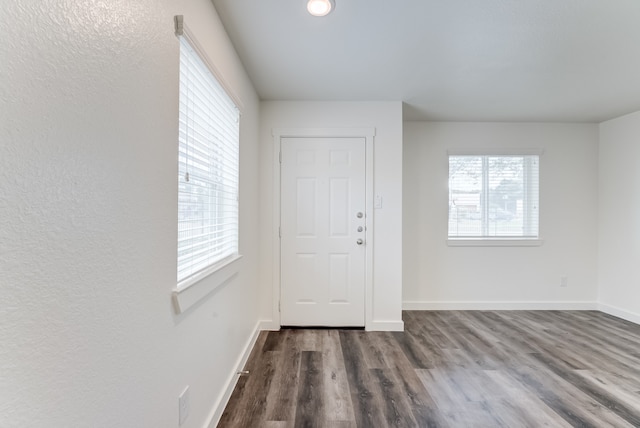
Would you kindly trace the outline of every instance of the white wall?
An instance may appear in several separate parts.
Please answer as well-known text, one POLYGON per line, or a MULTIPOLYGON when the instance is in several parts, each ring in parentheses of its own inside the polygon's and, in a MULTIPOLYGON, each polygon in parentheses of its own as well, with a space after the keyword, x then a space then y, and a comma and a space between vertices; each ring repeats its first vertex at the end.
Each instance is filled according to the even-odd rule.
POLYGON ((449 123, 427 122, 406 122, 404 129, 404 188, 403 297, 405 308, 421 309, 474 308, 595 308, 596 297, 597 219, 597 181, 598 125, 586 124, 449 123), (469 147, 496 148, 535 148, 544 150, 541 160, 540 230, 544 245, 537 247, 447 247, 447 149, 469 147), (560 288, 560 278, 568 275, 568 287, 560 288))
POLYGON ((640 256, 640 170, 638 163, 640 156, 640 111, 600 124, 599 171, 599 222, 598 226, 599 236, 598 271, 599 301, 601 310, 640 324, 640 272, 637 267, 640 256))
POLYGON ((258 212, 257 173, 258 99, 209 0, 115 0, 106 2, 4 1, 0 6, 0 25, 5 30, 0 43, 0 291, 0 427, 178 427, 178 395, 186 385, 191 385, 191 414, 184 427, 203 427, 208 422, 240 355, 257 326, 257 221, 253 213, 258 212), (173 26, 173 14, 181 15, 244 104, 241 133, 241 268, 238 276, 186 313, 176 317, 170 300, 176 282, 178 43, 173 26))
POLYGON ((367 328, 384 329, 401 328, 402 258, 402 108, 401 102, 262 102, 260 134, 261 150, 261 208, 260 213, 261 252, 264 256, 261 261, 260 277, 262 281, 261 308, 264 319, 276 321, 278 317, 272 311, 273 293, 272 275, 273 271, 273 221, 272 217, 274 196, 273 185, 273 144, 272 129, 277 128, 376 128, 374 156, 374 190, 383 196, 383 208, 374 211, 374 221, 373 324, 367 328))

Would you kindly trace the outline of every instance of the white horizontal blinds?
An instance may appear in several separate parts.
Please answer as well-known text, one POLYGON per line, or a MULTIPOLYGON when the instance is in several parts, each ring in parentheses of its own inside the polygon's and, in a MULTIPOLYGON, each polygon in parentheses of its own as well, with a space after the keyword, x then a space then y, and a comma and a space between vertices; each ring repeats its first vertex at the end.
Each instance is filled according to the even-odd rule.
POLYGON ((524 236, 537 238, 539 235, 539 156, 525 156, 523 160, 523 166, 525 173, 523 183, 523 199, 528 202, 523 206, 524 217, 523 232, 524 236))
POLYGON ((449 205, 448 236, 455 238, 537 238, 539 219, 539 155, 482 156, 474 155, 449 156, 449 205))
POLYGON ((178 266, 177 275, 178 283, 229 256, 238 253, 238 187, 239 165, 239 115, 237 107, 184 36, 180 40, 179 148, 178 181, 179 185, 178 204, 178 266))
POLYGON ((483 165, 483 159, 479 156, 449 156, 449 222, 448 233, 449 237, 466 236, 481 236, 483 232, 482 215, 483 215, 482 198, 484 180, 482 175, 483 165))

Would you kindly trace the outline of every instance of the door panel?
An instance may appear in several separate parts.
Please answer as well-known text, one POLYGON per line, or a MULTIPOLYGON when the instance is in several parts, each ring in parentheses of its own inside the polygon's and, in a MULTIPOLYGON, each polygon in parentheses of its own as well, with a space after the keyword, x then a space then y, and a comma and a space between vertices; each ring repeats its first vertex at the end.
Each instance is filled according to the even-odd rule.
POLYGON ((281 138, 281 193, 281 324, 307 326, 364 326, 365 249, 364 244, 366 216, 358 217, 357 213, 364 213, 365 203, 365 138, 281 138))
POLYGON ((316 191, 316 184, 317 180, 314 178, 297 178, 296 188, 297 192, 296 210, 297 237, 316 237, 316 201, 318 198, 316 191))
POLYGON ((331 178, 330 183, 329 206, 330 222, 329 236, 333 237, 342 236, 348 236, 349 232, 348 210, 350 194, 349 183, 349 179, 345 178, 331 178))

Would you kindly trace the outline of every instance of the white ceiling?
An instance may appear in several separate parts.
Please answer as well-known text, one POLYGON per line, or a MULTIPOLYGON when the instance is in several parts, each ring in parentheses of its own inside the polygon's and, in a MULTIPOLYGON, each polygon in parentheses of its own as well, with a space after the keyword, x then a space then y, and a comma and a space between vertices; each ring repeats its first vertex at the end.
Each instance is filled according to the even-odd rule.
POLYGON ((402 100, 406 120, 493 121, 564 121, 599 122, 640 109, 640 0, 336 0, 336 9, 325 18, 312 17, 306 11, 306 0, 212 0, 262 100, 402 100))

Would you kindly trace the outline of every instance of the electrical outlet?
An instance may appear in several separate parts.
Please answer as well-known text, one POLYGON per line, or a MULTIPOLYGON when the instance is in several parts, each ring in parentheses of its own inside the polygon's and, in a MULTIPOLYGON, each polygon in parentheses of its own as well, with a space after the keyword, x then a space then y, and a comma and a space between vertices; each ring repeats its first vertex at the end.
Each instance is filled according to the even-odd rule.
POLYGON ((560 281, 560 287, 564 287, 563 288, 568 286, 568 277, 566 276, 561 276, 560 281))
POLYGON ((179 424, 181 427, 186 420, 189 414, 189 386, 187 385, 183 392, 179 396, 179 424))

